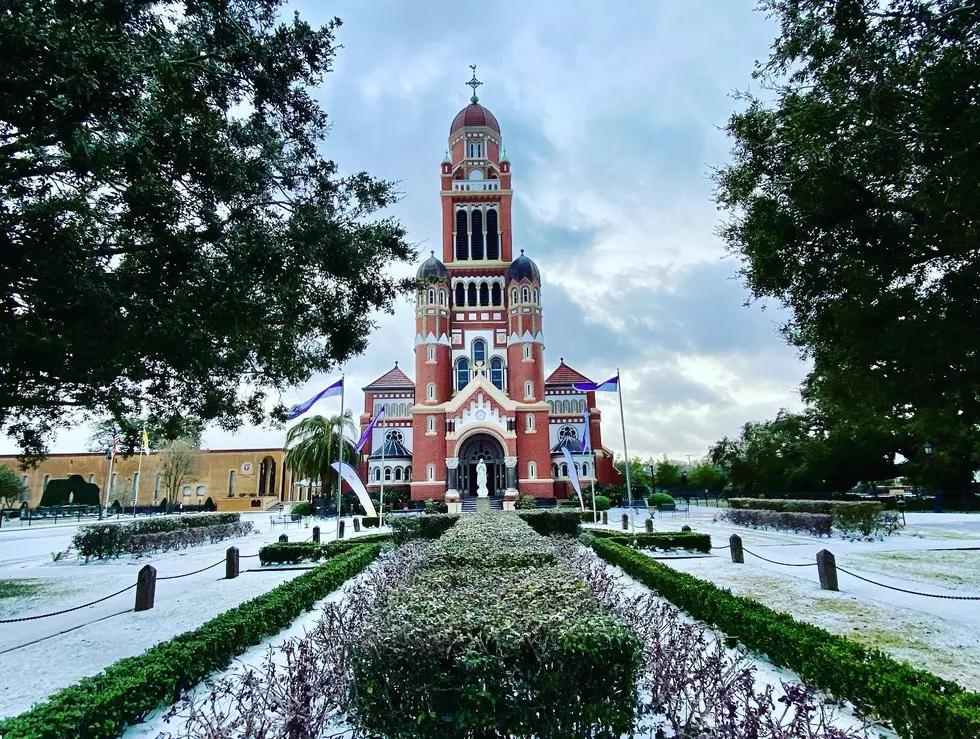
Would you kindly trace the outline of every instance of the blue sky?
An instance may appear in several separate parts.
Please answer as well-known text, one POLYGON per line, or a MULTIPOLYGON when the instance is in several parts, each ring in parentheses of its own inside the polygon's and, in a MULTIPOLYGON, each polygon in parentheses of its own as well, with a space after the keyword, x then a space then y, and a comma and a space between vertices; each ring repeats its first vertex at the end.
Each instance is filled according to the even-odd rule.
MULTIPOLYGON (((314 24, 341 17, 338 40, 344 45, 317 95, 333 124, 324 152, 346 171, 361 170, 399 182, 405 197, 392 210, 424 254, 440 245, 439 169, 453 115, 468 102, 469 64, 478 64, 481 102, 497 115, 514 174, 514 243, 537 262, 542 272, 547 372, 562 358, 596 381, 622 370, 630 453, 644 456, 699 457, 713 440, 736 432, 745 421, 773 417, 780 407, 799 408, 797 389, 807 367, 775 332, 783 312, 776 306, 742 307, 746 294, 736 275, 737 265, 714 234, 720 215, 711 199, 710 167, 727 161, 730 145, 720 128, 736 106, 729 93, 749 86, 754 60, 765 57, 778 29, 747 0, 647 0, 604 7, 574 0, 482 5, 441 0, 345 0, 334 2, 294 2, 292 7, 314 24)), ((403 300, 392 315, 380 316, 368 352, 348 365, 348 406, 363 407, 362 387, 398 361, 412 375, 413 308, 403 300)), ((285 436, 281 429, 245 428, 235 433, 208 431, 204 440, 210 448, 279 446, 285 436)), ((622 452, 616 396, 604 395, 601 399, 606 446, 622 452)), ((87 430, 62 433, 55 451, 81 450, 87 430)), ((288 405, 319 389, 325 377, 283 395, 288 405)), ((328 399, 317 410, 336 414, 339 402, 328 399)))

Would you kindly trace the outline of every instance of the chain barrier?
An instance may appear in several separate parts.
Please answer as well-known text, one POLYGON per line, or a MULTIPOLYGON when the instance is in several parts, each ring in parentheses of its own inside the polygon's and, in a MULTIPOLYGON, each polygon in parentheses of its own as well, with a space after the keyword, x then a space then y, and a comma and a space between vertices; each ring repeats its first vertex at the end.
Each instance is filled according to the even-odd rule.
POLYGON ((50 613, 24 617, 8 619, 0 619, 0 624, 4 624, 24 622, 60 615, 82 609, 105 601, 122 594, 136 587, 135 583, 117 592, 86 604, 50 613))
POLYGON ((223 559, 218 562, 195 571, 190 572, 178 575, 166 576, 157 578, 157 581, 161 581, 178 579, 201 573, 218 566, 224 564, 226 560, 223 559))
POLYGON ((817 562, 793 564, 778 562, 759 555, 743 547, 743 551, 762 560, 779 566, 802 567, 817 566, 817 562))
POLYGON ((837 570, 845 573, 862 581, 892 590, 900 592, 919 596, 951 600, 980 601, 980 596, 965 596, 947 595, 924 593, 905 589, 877 582, 856 574, 837 565, 837 570))

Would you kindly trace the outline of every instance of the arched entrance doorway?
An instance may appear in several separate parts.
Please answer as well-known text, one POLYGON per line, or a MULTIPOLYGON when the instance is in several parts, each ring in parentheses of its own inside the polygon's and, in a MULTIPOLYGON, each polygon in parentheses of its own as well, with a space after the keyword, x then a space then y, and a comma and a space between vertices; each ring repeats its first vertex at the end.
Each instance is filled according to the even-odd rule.
POLYGON ((504 462, 504 450, 500 442, 488 434, 478 434, 467 440, 461 449, 459 457, 459 489, 461 495, 477 496, 477 465, 482 457, 487 469, 487 485, 490 496, 502 495, 506 488, 506 472, 504 462))

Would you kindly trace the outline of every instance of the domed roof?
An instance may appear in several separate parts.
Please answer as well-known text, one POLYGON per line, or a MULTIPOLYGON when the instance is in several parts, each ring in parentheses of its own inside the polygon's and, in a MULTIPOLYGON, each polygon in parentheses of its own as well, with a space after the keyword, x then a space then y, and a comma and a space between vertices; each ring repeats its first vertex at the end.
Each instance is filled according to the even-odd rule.
POLYGON ((477 102, 471 102, 456 115, 452 123, 450 130, 450 135, 461 127, 468 126, 485 126, 490 128, 499 134, 500 130, 498 122, 493 113, 477 102))
POLYGON ((419 279, 434 278, 444 278, 448 276, 448 271, 445 265, 434 255, 434 251, 430 251, 431 256, 418 268, 417 276, 419 279))
POLYGON ((519 281, 525 278, 534 282, 540 282, 540 274, 537 265, 529 258, 524 253, 523 248, 520 255, 510 266, 508 273, 508 281, 512 280, 519 281))

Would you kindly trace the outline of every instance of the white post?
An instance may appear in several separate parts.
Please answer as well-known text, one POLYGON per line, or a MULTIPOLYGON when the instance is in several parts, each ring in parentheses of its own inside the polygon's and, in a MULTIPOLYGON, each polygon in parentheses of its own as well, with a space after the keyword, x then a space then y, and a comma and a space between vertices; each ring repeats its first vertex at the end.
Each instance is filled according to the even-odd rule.
POLYGON ((382 429, 381 480, 379 503, 379 529, 383 524, 383 503, 384 493, 385 471, 385 454, 386 436, 385 431, 386 425, 387 411, 382 414, 382 429))
POLYGON ((134 517, 136 517, 136 510, 138 499, 139 486, 141 482, 141 470, 143 455, 143 451, 141 447, 139 457, 138 470, 136 479, 136 483, 134 487, 134 500, 133 504, 134 508, 134 517))
POLYGON ((630 459, 628 455, 624 414, 623 407, 621 382, 619 369, 617 369, 617 390, 619 397, 624 448, 625 470, 628 501, 629 526, 631 533, 633 528, 633 512, 630 473, 630 459))
POLYGON ((338 515, 336 539, 340 540, 340 528, 342 501, 342 481, 341 466, 343 462, 344 420, 344 406, 345 376, 342 375, 341 409, 340 411, 338 435, 338 472, 337 511, 338 515))

